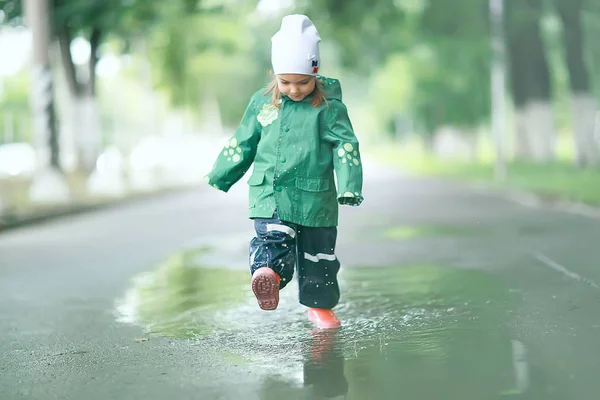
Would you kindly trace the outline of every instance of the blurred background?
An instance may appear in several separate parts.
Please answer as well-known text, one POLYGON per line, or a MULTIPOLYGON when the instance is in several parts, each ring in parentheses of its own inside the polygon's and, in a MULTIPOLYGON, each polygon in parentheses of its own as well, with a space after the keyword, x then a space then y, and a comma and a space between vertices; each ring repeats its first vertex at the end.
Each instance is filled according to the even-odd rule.
POLYGON ((0 399, 230 398, 235 399, 507 399, 581 400, 598 398, 598 338, 599 226, 595 206, 600 206, 600 45, 600 0, 0 0, 0 399), (337 335, 311 330, 294 288, 284 290, 280 308, 271 314, 258 310, 248 282, 248 242, 255 233, 247 215, 247 188, 243 179, 227 195, 201 183, 224 143, 236 129, 251 95, 270 81, 270 37, 278 30, 283 14, 307 13, 321 32, 322 74, 338 78, 363 152, 365 202, 358 208, 342 207, 336 253, 343 266, 339 276, 343 299, 336 311, 344 325, 337 335), (28 227, 24 223, 108 204, 123 205, 28 227), (315 390, 303 397, 304 385, 315 390))
POLYGON ((600 203, 598 163, 599 133, 597 98, 600 92, 600 50, 592 40, 600 34, 600 2, 592 0, 458 0, 454 1, 402 0, 351 1, 333 0, 265 0, 255 1, 221 0, 153 2, 138 0, 111 0, 100 3, 74 0, 0 1, 0 205, 4 217, 74 202, 93 202, 200 182, 225 138, 235 129, 250 95, 268 81, 270 39, 285 13, 307 13, 314 21, 322 35, 323 74, 339 78, 357 132, 365 150, 387 163, 413 172, 487 181, 593 203, 600 203))

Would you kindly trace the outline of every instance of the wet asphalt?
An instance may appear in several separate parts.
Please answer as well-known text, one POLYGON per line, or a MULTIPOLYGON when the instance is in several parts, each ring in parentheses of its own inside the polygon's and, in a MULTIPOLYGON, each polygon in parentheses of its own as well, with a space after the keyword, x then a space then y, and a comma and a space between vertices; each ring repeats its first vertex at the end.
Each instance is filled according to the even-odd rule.
POLYGON ((317 331, 307 322, 304 308, 298 304, 294 284, 284 289, 278 311, 259 311, 248 284, 247 243, 252 235, 252 224, 246 217, 246 187, 243 180, 228 194, 205 188, 11 231, 0 235, 0 399, 310 399, 596 399, 600 396, 597 372, 600 365, 600 221, 564 212, 523 206, 497 194, 450 183, 412 178, 366 163, 364 201, 360 208, 342 208, 337 254, 343 266, 339 278, 343 297, 337 311, 344 326, 338 331, 317 331))

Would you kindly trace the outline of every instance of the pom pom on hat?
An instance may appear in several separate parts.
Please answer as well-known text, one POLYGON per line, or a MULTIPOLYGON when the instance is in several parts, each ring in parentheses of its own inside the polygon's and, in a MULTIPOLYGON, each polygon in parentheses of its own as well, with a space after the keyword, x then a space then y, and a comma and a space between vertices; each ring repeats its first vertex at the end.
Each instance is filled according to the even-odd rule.
POLYGON ((272 43, 271 58, 274 74, 297 74, 317 76, 320 66, 320 62, 319 43, 321 39, 315 26, 307 16, 299 14, 285 16, 282 20, 280 29, 271 39, 272 43))

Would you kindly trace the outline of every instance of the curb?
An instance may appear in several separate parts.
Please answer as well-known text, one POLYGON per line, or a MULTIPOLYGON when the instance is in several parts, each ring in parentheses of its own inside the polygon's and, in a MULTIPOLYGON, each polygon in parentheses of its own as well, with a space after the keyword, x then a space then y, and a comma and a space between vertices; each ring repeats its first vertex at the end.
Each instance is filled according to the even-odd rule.
POLYGON ((387 163, 381 163, 381 164, 414 178, 418 178, 433 181, 449 183, 462 186, 466 189, 495 195, 525 207, 543 209, 541 208, 583 216, 589 218, 600 219, 600 206, 590 204, 571 200, 564 196, 557 194, 551 194, 512 188, 484 180, 476 181, 454 177, 422 174, 387 163))
MULTIPOLYGON (((492 194, 501 197, 525 207, 531 208, 546 209, 584 216, 590 218, 600 219, 600 207, 580 202, 570 200, 563 196, 556 194, 550 194, 532 191, 521 190, 485 182, 476 182, 458 179, 431 176, 431 177, 437 180, 461 185, 471 190, 492 194)), ((427 179, 429 176, 417 175, 412 175, 413 176, 427 179)))
MULTIPOLYGON (((431 180, 441 182, 456 184, 471 190, 493 194, 525 207, 532 208, 545 209, 583 216, 589 218, 600 219, 600 205, 592 204, 580 201, 570 199, 566 196, 558 194, 546 193, 542 191, 518 189, 486 180, 476 180, 462 179, 458 177, 444 176, 433 174, 424 174, 413 171, 409 168, 404 168, 390 161, 383 161, 378 164, 384 165, 391 169, 402 172, 411 177, 431 180)), ((377 152, 377 147, 374 147, 374 152, 377 152)))
POLYGON ((19 213, 7 213, 0 216, 0 234, 28 226, 39 224, 64 217, 97 211, 141 202, 177 194, 184 192, 198 190, 199 186, 186 186, 163 189, 158 191, 134 194, 120 198, 114 199, 109 199, 95 203, 90 204, 82 203, 72 203, 68 205, 60 206, 50 209, 31 212, 19 213))
POLYGON ((534 208, 544 208, 592 218, 600 219, 600 208, 583 203, 572 201, 557 195, 557 196, 542 195, 534 192, 526 192, 508 189, 505 194, 508 199, 523 206, 534 208))

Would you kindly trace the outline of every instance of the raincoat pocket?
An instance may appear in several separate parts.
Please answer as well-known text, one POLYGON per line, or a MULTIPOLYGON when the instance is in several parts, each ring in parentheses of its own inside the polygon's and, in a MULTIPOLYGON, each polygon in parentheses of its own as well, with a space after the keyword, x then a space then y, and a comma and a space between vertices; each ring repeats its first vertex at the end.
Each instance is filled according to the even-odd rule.
POLYGON ((247 184, 251 186, 259 186, 264 182, 265 178, 265 172, 263 171, 253 171, 252 175, 248 178, 247 184))
POLYGON ((249 178, 247 182, 249 186, 249 208, 252 209, 257 207, 258 201, 259 199, 264 193, 267 188, 266 182, 266 172, 259 170, 254 170, 252 174, 249 178))
POLYGON ((304 191, 311 192, 323 192, 329 190, 329 179, 314 178, 298 177, 295 183, 297 188, 304 191))

